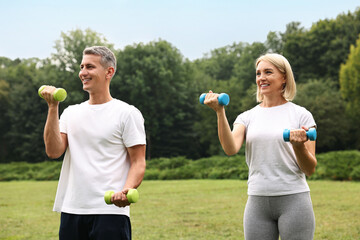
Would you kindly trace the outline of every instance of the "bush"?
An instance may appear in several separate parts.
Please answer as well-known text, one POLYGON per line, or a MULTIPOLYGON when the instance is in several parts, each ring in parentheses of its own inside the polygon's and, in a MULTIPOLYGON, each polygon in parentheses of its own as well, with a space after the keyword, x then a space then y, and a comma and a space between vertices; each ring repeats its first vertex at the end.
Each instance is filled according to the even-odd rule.
POLYGON ((360 151, 336 151, 317 155, 318 164, 315 173, 308 179, 316 179, 337 180, 359 180, 360 162, 360 151))
POLYGON ((353 180, 360 181, 360 165, 358 166, 356 166, 353 170, 350 175, 350 179, 353 180))
POLYGON ((190 160, 183 157, 153 159, 147 162, 147 167, 144 179, 149 180, 164 180, 187 179, 247 179, 248 171, 244 156, 236 155, 231 157, 221 156, 216 156, 194 160, 190 160))
POLYGON ((61 167, 62 162, 54 161, 48 161, 44 162, 38 163, 14 162, 5 164, 0 164, 0 181, 24 180, 58 180, 59 178, 61 167))
MULTIPOLYGON (((190 179, 235 179, 246 180, 248 177, 248 168, 245 160, 245 156, 239 154, 231 157, 223 156, 215 156, 194 160, 186 159, 185 157, 163 158, 154 159, 147 161, 147 166, 144 178, 146 180, 167 180, 190 179)), ((317 154, 318 165, 314 174, 308 179, 313 180, 347 180, 360 181, 360 151, 336 151, 321 154, 317 154)), ((62 162, 56 161, 47 161, 45 162, 32 164, 23 162, 16 162, 5 164, 0 164, 0 181, 27 180, 58 180, 62 162)))

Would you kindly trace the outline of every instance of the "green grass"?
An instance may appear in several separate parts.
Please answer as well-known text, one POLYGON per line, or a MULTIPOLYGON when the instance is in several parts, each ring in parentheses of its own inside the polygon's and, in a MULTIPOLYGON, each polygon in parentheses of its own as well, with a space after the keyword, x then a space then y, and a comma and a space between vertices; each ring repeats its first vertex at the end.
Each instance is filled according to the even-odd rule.
POLYGON ((60 215, 52 212, 52 208, 57 186, 57 181, 47 182, 42 182, 24 181, 22 182, 0 182, 0 239, 14 240, 27 239, 57 239, 58 226, 60 217, 60 215))
MULTIPOLYGON (((139 189, 140 199, 138 203, 132 205, 131 212, 133 235, 133 240, 160 239, 202 239, 206 240, 213 239, 243 239, 243 212, 247 197, 246 192, 247 188, 246 181, 230 180, 182 180, 178 181, 144 181, 139 189)), ((52 207, 57 185, 57 181, 40 182, 24 181, 22 182, 0 182, 0 239, 32 239, 36 240, 47 239, 58 239, 59 214, 52 212, 52 207)), ((360 182, 309 181, 316 219, 316 230, 314 239, 341 240, 360 239, 360 182)))

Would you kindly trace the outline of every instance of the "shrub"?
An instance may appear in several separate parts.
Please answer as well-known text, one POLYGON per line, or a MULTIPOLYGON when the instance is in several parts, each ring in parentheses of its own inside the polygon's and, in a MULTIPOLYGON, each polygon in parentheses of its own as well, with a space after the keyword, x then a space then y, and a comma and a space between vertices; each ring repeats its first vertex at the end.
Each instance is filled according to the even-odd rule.
MULTIPOLYGON (((245 160, 245 156, 240 154, 231 157, 223 156, 213 156, 208 158, 204 158, 196 160, 189 160, 184 157, 164 158, 154 159, 147 161, 147 166, 144 178, 146 180, 164 180, 187 179, 235 179, 246 180, 248 177, 248 168, 245 160)), ((349 180, 360 181, 360 151, 337 151, 320 154, 317 154, 318 165, 314 174, 308 179, 315 180, 323 179, 328 180, 349 180)), ((27 180, 58 180, 62 162, 56 161, 47 161, 45 162, 32 164, 23 162, 16 162, 4 164, 0 164, 0 181, 27 180)))
POLYGON ((338 180, 357 180, 358 173, 358 169, 360 165, 360 151, 336 151, 317 155, 318 164, 315 173, 308 179, 317 179, 338 180))
POLYGON ((354 168, 353 170, 350 174, 350 179, 353 180, 360 181, 360 165, 359 165, 355 167, 354 168))

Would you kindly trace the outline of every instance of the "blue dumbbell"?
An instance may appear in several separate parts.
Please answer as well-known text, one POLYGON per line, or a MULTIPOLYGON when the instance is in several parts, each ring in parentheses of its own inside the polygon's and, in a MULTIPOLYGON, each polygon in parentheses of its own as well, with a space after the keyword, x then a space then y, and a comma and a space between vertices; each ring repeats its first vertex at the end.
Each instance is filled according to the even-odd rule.
MULTIPOLYGON (((317 133, 315 128, 311 128, 306 132, 307 138, 311 141, 315 141, 317 137, 317 133)), ((290 131, 289 129, 285 129, 283 133, 283 137, 284 141, 289 142, 290 140, 290 131)))
MULTIPOLYGON (((229 105, 230 99, 229 95, 225 93, 221 93, 218 97, 218 101, 220 105, 225 106, 229 105)), ((204 93, 200 95, 199 100, 201 104, 204 104, 204 100, 205 100, 206 93, 204 93)))

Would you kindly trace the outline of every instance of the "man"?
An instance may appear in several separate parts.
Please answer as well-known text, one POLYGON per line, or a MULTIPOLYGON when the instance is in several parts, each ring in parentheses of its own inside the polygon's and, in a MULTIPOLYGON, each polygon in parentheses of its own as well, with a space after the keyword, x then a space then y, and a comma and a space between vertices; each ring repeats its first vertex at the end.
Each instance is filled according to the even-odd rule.
POLYGON ((127 191, 132 188, 136 188, 141 184, 145 171, 145 155, 146 141, 143 117, 139 110, 129 104, 113 98, 110 93, 110 82, 116 70, 116 59, 114 55, 107 47, 95 46, 84 49, 79 75, 84 91, 89 92, 89 100, 79 104, 70 106, 63 111, 59 122, 58 113, 58 102, 53 99, 52 94, 55 88, 48 85, 41 93, 48 104, 48 114, 44 132, 44 140, 47 155, 51 158, 58 158, 66 151, 63 162, 53 211, 61 212, 61 219, 59 235, 59 239, 131 239, 131 227, 129 215, 129 203, 126 197, 127 191), (107 205, 104 201, 104 192, 114 189, 118 190, 111 198, 114 205, 107 205))

